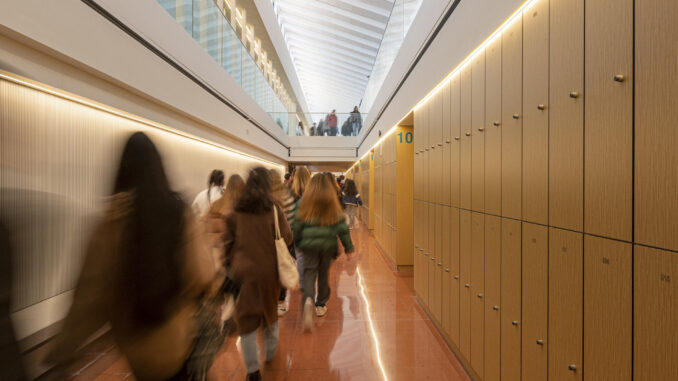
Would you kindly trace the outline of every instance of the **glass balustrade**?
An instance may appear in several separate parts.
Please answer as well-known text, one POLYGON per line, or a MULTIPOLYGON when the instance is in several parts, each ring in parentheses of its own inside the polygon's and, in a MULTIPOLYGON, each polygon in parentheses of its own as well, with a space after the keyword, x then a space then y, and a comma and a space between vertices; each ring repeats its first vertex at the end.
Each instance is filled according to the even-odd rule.
POLYGON ((305 113, 291 114, 290 117, 293 118, 294 127, 290 132, 290 136, 356 136, 360 133, 366 114, 362 113, 326 113, 318 112, 316 113, 305 113), (297 128, 300 121, 302 125, 301 128, 297 128))

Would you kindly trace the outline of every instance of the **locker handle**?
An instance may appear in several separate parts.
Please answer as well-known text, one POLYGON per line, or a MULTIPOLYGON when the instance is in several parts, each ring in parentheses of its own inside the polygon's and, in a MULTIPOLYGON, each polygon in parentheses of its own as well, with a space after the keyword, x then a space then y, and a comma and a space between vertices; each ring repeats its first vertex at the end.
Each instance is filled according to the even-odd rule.
POLYGON ((517 114, 513 114, 512 117, 512 118, 517 120, 518 118, 519 120, 519 114, 515 113, 517 114))
POLYGON ((512 321, 512 325, 517 326, 518 326, 519 322, 518 324, 518 321, 512 321))
POLYGON ((456 141, 460 140, 460 137, 454 137, 454 141, 455 139, 456 141))
POLYGON ((479 133, 480 132, 483 132, 485 129, 481 127, 482 128, 478 128, 479 133))
POLYGON ((445 142, 446 144, 450 144, 451 142, 448 138, 445 142))
POLYGON ((464 134, 467 136, 471 136, 471 132, 469 131, 468 131, 464 134))
POLYGON ((430 253, 424 253, 425 256, 429 256, 430 253))
POLYGON ((468 284, 465 284, 465 288, 470 288, 470 284, 466 283, 468 284))
POLYGON ((621 74, 616 74, 618 75, 615 75, 613 79, 614 79, 615 82, 624 82, 625 80, 625 76, 621 74))
POLYGON ((442 146, 442 143, 440 143, 436 144, 440 147, 442 146))
POLYGON ((445 272, 450 272, 450 270, 451 269, 447 268, 446 267, 445 272))
POLYGON ((540 104, 536 107, 540 110, 545 110, 546 106, 544 104, 540 104))
POLYGON ((454 275, 454 279, 457 280, 459 280, 459 275, 454 275))
POLYGON ((499 306, 495 305, 493 306, 493 310, 497 311, 498 309, 499 311, 499 306))
POLYGON ((435 149, 435 145, 431 145, 431 149, 435 149))
POLYGON ((500 122, 499 121, 495 121, 494 120, 493 125, 497 127, 500 126, 500 122))
POLYGON ((569 93, 569 97, 575 99, 579 97, 579 93, 575 91, 569 93))
POLYGON ((431 260, 434 261, 435 261, 436 258, 435 257, 431 257, 431 260))
POLYGON ((577 368, 575 364, 571 364, 569 365, 568 366, 568 370, 572 371, 576 371, 577 368))
POLYGON ((425 151, 429 151, 429 148, 426 148, 425 151))
POLYGON ((477 296, 479 299, 482 299, 483 295, 482 293, 478 293, 477 296))
POLYGON ((419 246, 415 244, 415 248, 419 248, 419 246))
POLYGON ((535 342, 539 345, 543 345, 544 344, 543 340, 539 339, 535 342))
POLYGON ((439 262, 438 261, 437 266, 441 267, 443 265, 441 264, 443 263, 439 262))

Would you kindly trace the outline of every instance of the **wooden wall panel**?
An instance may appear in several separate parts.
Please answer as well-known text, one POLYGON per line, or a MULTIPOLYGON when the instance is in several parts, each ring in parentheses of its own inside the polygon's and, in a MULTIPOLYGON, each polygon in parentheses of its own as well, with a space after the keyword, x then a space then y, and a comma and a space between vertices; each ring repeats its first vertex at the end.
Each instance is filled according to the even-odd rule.
POLYGON ((521 288, 522 280, 521 274, 522 258, 522 250, 521 221, 505 218, 501 219, 501 302, 500 306, 501 316, 501 381, 521 381, 521 331, 522 327, 521 318, 522 292, 521 288))
POLYGON ((676 324, 678 313, 678 253, 648 248, 636 245, 634 249, 634 340, 634 354, 633 381, 668 380, 678 380, 678 330, 676 324))
POLYGON ((463 356, 467 359, 471 358, 471 297, 471 212, 467 210, 460 210, 460 285, 460 337, 459 346, 463 356))
POLYGON ((583 322, 583 234, 554 228, 549 228, 548 289, 548 346, 548 379, 552 381, 571 380, 582 380, 583 322))
POLYGON ((477 55, 470 64, 472 76, 471 82, 472 92, 471 134, 472 136, 471 145, 471 209, 475 211, 485 212, 485 52, 483 51, 477 55))
POLYGON ((523 250, 522 265, 522 368, 522 380, 547 380, 548 311, 548 227, 529 223, 522 223, 522 246, 523 250))
POLYGON ((584 372, 586 379, 605 381, 630 381, 632 377, 632 303, 633 299, 632 288, 633 277, 632 272, 632 244, 586 235, 584 240, 584 372))
POLYGON ((501 306, 501 227, 501 217, 488 215, 485 218, 485 272, 484 277, 485 281, 484 296, 485 301, 484 336, 484 380, 489 381, 499 381, 501 376, 500 367, 500 362, 501 348, 500 344, 501 336, 500 332, 501 328, 500 310, 501 306))
POLYGON ((460 208, 465 209, 471 209, 471 148, 472 133, 471 114, 471 69, 468 67, 461 71, 460 80, 461 93, 460 94, 460 118, 461 122, 460 127, 461 134, 460 141, 460 208))
POLYGON ((524 117, 523 126, 523 186, 522 190, 523 208, 523 220, 543 224, 548 224, 548 119, 549 39, 549 0, 537 0, 533 5, 523 12, 523 113, 524 117))
POLYGON ((485 247, 485 215, 481 213, 473 212, 471 218, 472 222, 471 241, 471 339, 471 352, 470 361, 473 369, 482 379, 484 372, 484 297, 485 247))
POLYGON ((442 322, 442 288, 443 282, 442 278, 443 274, 442 263, 442 224, 443 206, 438 204, 430 204, 434 212, 434 220, 433 222, 435 235, 433 241, 434 248, 431 259, 431 266, 433 273, 433 282, 431 283, 432 292, 435 297, 433 301, 429 300, 430 304, 429 306, 432 312, 434 317, 439 324, 442 322))
POLYGON ((449 334, 452 341, 456 346, 461 347, 459 338, 460 320, 460 292, 463 288, 460 284, 460 212, 458 208, 450 207, 450 214, 449 232, 450 242, 450 273, 452 279, 450 293, 450 330, 449 334))
POLYGON ((442 212, 440 224, 441 224, 441 236, 442 270, 442 291, 441 296, 442 300, 441 319, 441 324, 444 332, 448 335, 450 335, 452 330, 450 323, 451 323, 450 313, 452 285, 453 281, 451 269, 451 263, 452 259, 451 246, 450 215, 450 206, 441 206, 442 212))
POLYGON ((501 116, 502 108, 501 104, 502 98, 502 39, 498 38, 486 48, 486 87, 485 96, 486 100, 485 119, 485 213, 501 216, 501 171, 502 167, 501 160, 501 116))
POLYGON ((451 139, 450 159, 451 163, 450 174, 450 205, 454 207, 460 207, 460 161, 461 127, 461 109, 460 76, 456 75, 450 82, 450 113, 451 139))
POLYGON ((635 154, 634 173, 635 243, 678 251, 678 178, 678 151, 675 146, 678 141, 678 129, 675 124, 678 119, 678 108, 675 103, 678 98, 678 54, 676 54, 676 41, 678 41, 678 24, 676 20, 678 13, 678 2, 670 0, 636 0, 635 15, 635 154))
POLYGON ((451 118, 450 85, 448 82, 441 91, 442 95, 442 109, 443 113, 442 124, 443 131, 442 142, 442 156, 441 160, 442 168, 441 179, 442 183, 441 188, 441 203, 448 206, 451 205, 451 152, 452 148, 451 143, 451 118))
POLYGON ((552 0, 550 6, 549 105, 549 144, 548 148, 549 166, 549 225, 577 231, 583 230, 583 161, 584 85, 584 0, 552 0))

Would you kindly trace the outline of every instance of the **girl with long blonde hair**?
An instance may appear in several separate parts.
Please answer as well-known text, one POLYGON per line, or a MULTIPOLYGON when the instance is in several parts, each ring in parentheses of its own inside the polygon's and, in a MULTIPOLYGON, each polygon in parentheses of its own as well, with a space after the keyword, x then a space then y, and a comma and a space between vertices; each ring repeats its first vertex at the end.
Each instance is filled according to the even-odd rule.
POLYGON ((338 199, 335 187, 332 180, 321 174, 317 174, 311 180, 305 190, 301 200, 292 226, 296 246, 300 248, 304 255, 302 283, 303 293, 303 322, 305 330, 310 330, 312 323, 312 310, 315 303, 316 316, 321 317, 327 313, 326 303, 330 298, 329 275, 329 269, 333 259, 336 259, 338 251, 337 236, 344 247, 347 255, 352 253, 354 249, 343 211, 338 199), (313 300, 316 294, 316 279, 318 286, 317 299, 313 300))

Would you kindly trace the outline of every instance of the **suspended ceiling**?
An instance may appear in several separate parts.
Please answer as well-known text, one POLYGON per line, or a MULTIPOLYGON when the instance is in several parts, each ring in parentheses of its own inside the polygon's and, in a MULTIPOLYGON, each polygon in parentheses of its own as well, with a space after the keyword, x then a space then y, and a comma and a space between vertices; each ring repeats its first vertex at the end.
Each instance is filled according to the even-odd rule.
POLYGON ((395 0, 271 0, 275 10, 299 79, 311 112, 326 112, 335 109, 339 112, 350 112, 362 100, 395 0))

